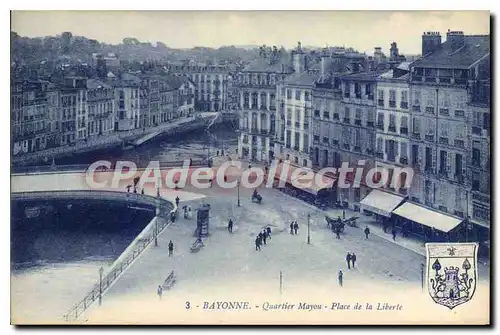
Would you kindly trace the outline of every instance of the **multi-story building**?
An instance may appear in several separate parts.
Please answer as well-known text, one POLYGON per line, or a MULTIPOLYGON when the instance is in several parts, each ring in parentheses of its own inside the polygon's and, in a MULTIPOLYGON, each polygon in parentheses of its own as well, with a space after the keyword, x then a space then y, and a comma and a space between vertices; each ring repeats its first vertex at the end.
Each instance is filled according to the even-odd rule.
MULTIPOLYGON (((411 64, 410 78, 411 116, 410 158, 415 174, 409 195, 416 208, 426 208, 444 215, 456 218, 457 223, 473 215, 471 188, 474 183, 474 194, 486 194, 489 187, 489 132, 483 128, 489 129, 489 101, 472 94, 474 84, 489 78, 490 46, 489 36, 468 36, 460 32, 448 31, 446 42, 442 43, 440 33, 425 33, 422 37, 422 53, 423 57, 411 64), (481 101, 478 108, 473 99, 481 101), (481 131, 476 130, 478 124, 481 131)), ((477 211, 477 221, 488 226, 489 199, 486 195, 477 211)), ((432 222, 427 225, 432 228, 432 222)))
POLYGON ((184 117, 190 115, 194 112, 195 100, 195 86, 193 82, 187 77, 183 76, 171 76, 171 75, 167 77, 168 83, 175 91, 177 105, 174 109, 174 113, 173 118, 184 117))
POLYGON ((76 110, 75 141, 85 141, 88 136, 87 122, 88 118, 87 99, 87 78, 83 77, 65 77, 64 80, 65 86, 76 89, 76 104, 75 106, 76 110))
POLYGON ((407 189, 403 187, 405 180, 400 180, 392 186, 392 172, 395 167, 403 168, 409 166, 410 148, 409 132, 410 118, 410 111, 409 96, 410 92, 409 81, 409 72, 408 63, 403 63, 398 66, 384 73, 377 78, 376 107, 376 150, 375 154, 376 162, 376 166, 384 168, 389 171, 389 179, 386 186, 403 195, 407 195, 407 189))
POLYGON ((313 112, 312 99, 312 93, 314 86, 320 75, 319 69, 310 69, 307 63, 305 53, 299 45, 292 53, 292 61, 294 73, 290 75, 279 85, 280 99, 280 105, 284 108, 285 114, 285 144, 284 155, 286 160, 298 165, 305 167, 312 167, 310 152, 313 140, 312 131, 312 116, 313 112))
POLYGON ((15 79, 11 79, 11 111, 12 133, 12 154, 15 155, 19 154, 23 152, 23 135, 22 126, 24 121, 23 114, 23 108, 22 104, 23 100, 23 82, 15 79))
MULTIPOLYGON (((141 128, 140 119, 141 121, 140 112, 141 112, 140 97, 141 79, 136 76, 127 73, 123 73, 118 79, 113 82, 114 90, 114 108, 115 112, 114 121, 114 130, 119 131, 141 128)), ((156 88, 155 95, 158 100, 159 98, 157 80, 152 80, 156 82, 156 88)), ((155 110, 155 121, 158 116, 158 110, 155 110)), ((155 107, 158 107, 157 99, 155 107)))
POLYGON ((89 138, 98 136, 107 135, 114 131, 114 119, 115 115, 114 110, 115 101, 114 96, 114 90, 112 86, 96 79, 89 79, 87 82, 88 124, 87 126, 89 138))
POLYGON ((47 148, 56 147, 60 145, 60 135, 59 137, 62 113, 61 108, 61 93, 59 85, 52 83, 47 83, 46 92, 48 110, 46 139, 47 143, 47 148))
POLYGON ((175 108, 173 104, 178 105, 178 96, 177 91, 174 86, 169 83, 168 78, 163 77, 159 77, 159 93, 160 97, 159 110, 160 108, 159 117, 159 122, 162 123, 169 121, 175 118, 174 113, 175 108))
POLYGON ((30 81, 24 83, 22 95, 22 113, 21 134, 20 139, 22 143, 21 148, 21 152, 32 152, 42 150, 46 148, 46 126, 48 115, 47 100, 42 82, 37 81, 30 81))
MULTIPOLYGON (((260 57, 244 68, 238 77, 236 85, 239 91, 241 113, 240 118, 240 137, 238 143, 238 153, 240 158, 258 161, 268 161, 282 154, 285 130, 285 124, 280 122, 276 116, 277 102, 277 85, 293 72, 289 58, 279 52, 277 48, 261 52, 260 57), (276 130, 281 134, 277 140, 282 141, 275 150, 274 142, 276 130)), ((279 115, 284 118, 284 105, 281 105, 279 115)))
POLYGON ((192 62, 186 62, 170 63, 168 67, 171 74, 187 74, 195 86, 195 106, 196 110, 205 111, 217 111, 228 110, 230 97, 228 89, 229 78, 232 68, 228 65, 221 65, 197 63, 192 62))

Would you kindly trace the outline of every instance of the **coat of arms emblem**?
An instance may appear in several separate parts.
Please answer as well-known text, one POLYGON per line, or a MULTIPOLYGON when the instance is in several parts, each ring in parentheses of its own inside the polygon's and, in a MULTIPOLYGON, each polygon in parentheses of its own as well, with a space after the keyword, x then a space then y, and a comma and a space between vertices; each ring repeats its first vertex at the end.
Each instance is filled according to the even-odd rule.
POLYGON ((428 291, 431 297, 436 303, 452 309, 459 305, 463 304, 472 299, 476 288, 477 278, 477 255, 478 245, 475 243, 426 243, 427 257, 427 281, 428 291))

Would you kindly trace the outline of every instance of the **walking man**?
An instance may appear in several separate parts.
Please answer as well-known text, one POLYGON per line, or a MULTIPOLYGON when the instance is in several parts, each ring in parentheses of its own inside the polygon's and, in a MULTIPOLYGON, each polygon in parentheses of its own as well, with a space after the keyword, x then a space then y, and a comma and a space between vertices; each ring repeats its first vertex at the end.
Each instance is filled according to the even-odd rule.
POLYGON ((340 239, 340 228, 339 226, 335 228, 336 238, 339 239, 340 239))
POLYGON ((294 227, 295 235, 297 235, 297 232, 299 228, 298 222, 296 221, 295 220, 294 227))
POLYGON ((271 228, 268 226, 266 229, 267 235, 270 240, 271 238, 271 228))
POLYGON ((228 232, 231 233, 232 233, 233 226, 233 222, 232 219, 230 219, 228 225, 228 232))
POLYGON ((364 229, 364 233, 366 237, 367 240, 369 238, 370 230, 368 227, 368 226, 364 229))
POLYGON ((294 222, 293 220, 290 224, 290 234, 294 235, 293 234, 294 222))
POLYGON ((173 255, 173 250, 174 246, 172 241, 170 239, 169 245, 168 243, 169 257, 173 255))
POLYGON ((352 263, 352 267, 355 268, 356 257, 357 256, 353 253, 351 257, 352 263))
POLYGON ((157 289, 157 293, 159 297, 160 301, 162 298, 163 289, 161 285, 159 285, 157 289))
POLYGON ((261 237, 257 236, 255 242, 256 249, 254 250, 259 251, 261 250, 260 245, 260 238, 261 237))
POLYGON ((352 258, 350 253, 348 252, 346 256, 346 260, 348 268, 349 270, 350 268, 350 263, 352 258))
POLYGON ((343 287, 343 274, 342 270, 339 270, 338 277, 338 279, 340 287, 343 287))
POLYGON ((396 230, 394 226, 393 228, 392 231, 393 240, 395 241, 397 233, 396 234, 396 230))
POLYGON ((266 245, 267 233, 266 229, 265 231, 264 229, 262 232, 262 237, 264 245, 266 245))
POLYGON ((178 196, 175 198, 176 206, 178 207, 180 202, 180 198, 178 196))

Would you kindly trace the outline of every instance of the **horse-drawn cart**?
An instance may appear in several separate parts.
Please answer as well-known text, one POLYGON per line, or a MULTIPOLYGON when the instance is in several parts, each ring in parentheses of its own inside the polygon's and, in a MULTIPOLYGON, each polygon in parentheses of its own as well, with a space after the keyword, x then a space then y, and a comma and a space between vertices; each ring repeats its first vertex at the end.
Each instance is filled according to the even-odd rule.
POLYGON ((176 281, 176 277, 175 276, 174 271, 171 271, 171 272, 167 278, 166 278, 162 287, 164 290, 168 290, 174 285, 176 281))
POLYGON ((344 230, 346 225, 348 225, 352 227, 357 227, 356 221, 359 217, 351 217, 347 219, 342 220, 340 217, 336 219, 331 218, 325 214, 325 218, 327 222, 327 227, 333 231, 334 233, 338 230, 341 234, 344 230))

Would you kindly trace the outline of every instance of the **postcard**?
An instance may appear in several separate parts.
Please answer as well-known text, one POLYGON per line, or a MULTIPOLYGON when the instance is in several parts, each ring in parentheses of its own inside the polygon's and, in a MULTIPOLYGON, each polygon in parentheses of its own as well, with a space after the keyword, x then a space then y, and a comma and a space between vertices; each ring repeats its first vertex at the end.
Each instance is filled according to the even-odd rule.
POLYGON ((482 11, 15 11, 11 12, 11 324, 24 325, 490 325, 491 128, 490 113, 490 12, 482 11))

